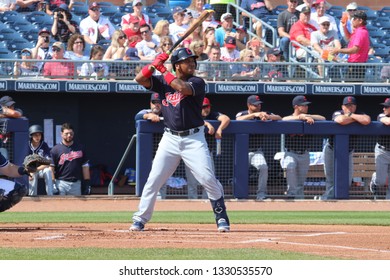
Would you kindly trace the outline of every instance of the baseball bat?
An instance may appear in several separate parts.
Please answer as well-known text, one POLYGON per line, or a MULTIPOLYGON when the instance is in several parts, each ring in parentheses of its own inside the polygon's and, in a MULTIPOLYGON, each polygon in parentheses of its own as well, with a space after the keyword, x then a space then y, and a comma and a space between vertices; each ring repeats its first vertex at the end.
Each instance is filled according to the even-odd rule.
POLYGON ((213 10, 204 10, 201 14, 186 31, 183 36, 178 39, 168 51, 167 54, 170 54, 177 46, 181 44, 181 42, 191 34, 195 29, 201 25, 204 20, 206 20, 209 15, 215 11, 213 10))

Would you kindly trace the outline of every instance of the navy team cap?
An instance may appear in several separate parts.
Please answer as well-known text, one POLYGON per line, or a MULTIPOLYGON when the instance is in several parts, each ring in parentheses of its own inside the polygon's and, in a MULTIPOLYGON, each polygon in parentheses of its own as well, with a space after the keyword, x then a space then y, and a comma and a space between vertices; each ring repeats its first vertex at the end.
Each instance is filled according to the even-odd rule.
POLYGON ((351 96, 348 96, 344 98, 343 101, 343 105, 352 104, 356 105, 357 103, 355 97, 351 96))
POLYGON ((293 101, 292 102, 293 107, 296 106, 309 105, 311 102, 308 101, 305 96, 301 95, 294 97, 293 101))
POLYGON ((249 104, 257 105, 263 103, 260 99, 260 97, 256 95, 252 95, 248 97, 247 102, 249 104))

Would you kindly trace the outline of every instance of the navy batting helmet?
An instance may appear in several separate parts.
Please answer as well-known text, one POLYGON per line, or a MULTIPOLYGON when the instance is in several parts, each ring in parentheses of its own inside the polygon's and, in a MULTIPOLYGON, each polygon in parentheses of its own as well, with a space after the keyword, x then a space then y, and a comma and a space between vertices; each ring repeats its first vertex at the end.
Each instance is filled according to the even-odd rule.
POLYGON ((29 135, 31 138, 32 134, 37 133, 42 133, 43 135, 43 130, 41 126, 39 125, 32 125, 29 129, 29 135))
POLYGON ((180 49, 176 49, 172 54, 171 59, 173 70, 175 70, 175 64, 188 58, 193 57, 196 59, 198 56, 192 53, 192 51, 188 48, 178 48, 180 49))

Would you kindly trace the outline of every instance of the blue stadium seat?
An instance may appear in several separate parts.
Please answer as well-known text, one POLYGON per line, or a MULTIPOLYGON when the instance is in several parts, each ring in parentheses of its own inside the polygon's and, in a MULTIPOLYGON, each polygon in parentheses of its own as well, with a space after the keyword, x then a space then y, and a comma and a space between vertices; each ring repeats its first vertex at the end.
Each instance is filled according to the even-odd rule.
POLYGON ((147 14, 150 15, 158 15, 156 16, 161 17, 165 18, 171 15, 172 14, 172 10, 168 7, 165 5, 161 3, 156 3, 152 5, 148 7, 149 6, 144 7, 143 11, 147 14))
POLYGON ((44 12, 36 11, 26 15, 26 19, 30 22, 34 24, 40 25, 43 24, 51 24, 51 26, 53 22, 53 18, 44 12))
POLYGON ((133 10, 132 3, 128 3, 124 4, 124 5, 120 7, 121 12, 126 13, 133 13, 133 10))
POLYGON ((361 10, 366 12, 373 9, 369 8, 371 7, 365 6, 358 6, 357 10, 361 10))
POLYGON ((2 28, 4 29, 0 29, 0 41, 4 41, 7 42, 11 40, 22 39, 22 35, 14 30, 10 28, 2 28))
POLYGON ((112 24, 116 25, 117 27, 121 27, 122 16, 126 14, 120 12, 115 14, 109 18, 112 24))
POLYGON ((72 14, 73 14, 84 17, 88 15, 89 5, 84 2, 74 2, 74 4, 71 9, 72 14))
POLYGON ((287 9, 287 5, 278 5, 273 9, 272 13, 273 11, 273 14, 277 15, 281 13, 282 12, 287 9))
POLYGON ((21 16, 20 15, 18 12, 14 11, 5 11, 2 13, 0 13, 0 21, 3 22, 4 22, 3 18, 5 17, 6 18, 17 16, 21 16))
POLYGON ((169 0, 169 7, 173 8, 172 9, 176 7, 177 6, 179 6, 183 8, 187 8, 191 3, 191 0, 169 0))
POLYGON ((8 51, 0 51, 0 59, 16 59, 18 58, 18 54, 8 51))
POLYGON ((14 13, 7 13, 2 15, 0 20, 4 23, 11 25, 12 25, 16 22, 22 22, 27 21, 24 14, 14 13))
MULTIPOLYGON (((101 6, 101 13, 103 16, 110 17, 120 12, 120 8, 117 6, 112 5, 110 6, 101 6)), ((100 4, 102 3, 101 1, 100 4)))
POLYGON ((386 33, 387 35, 387 32, 381 29, 377 29, 377 27, 375 30, 371 29, 368 29, 370 37, 374 38, 378 38, 378 39, 382 38, 386 33))
MULTIPOLYGON (((371 26, 372 25, 378 28, 389 27, 390 27, 390 18, 382 18, 378 17, 377 19, 371 22, 371 26)), ((390 17, 390 14, 389 15, 390 17)))
POLYGON ((380 56, 382 58, 387 58, 389 56, 390 52, 390 46, 386 46, 385 48, 381 48, 375 49, 375 56, 380 56))
POLYGON ((345 10, 340 10, 334 9, 336 10, 328 10, 326 13, 332 16, 336 19, 337 17, 337 19, 341 19, 342 15, 342 14, 344 11, 345 10))
POLYGON ((9 50, 11 51, 19 54, 22 49, 27 48, 33 48, 34 46, 35 45, 31 42, 23 38, 19 38, 21 39, 17 39, 9 41, 7 45, 9 50))
POLYGON ((160 17, 156 14, 149 14, 149 16, 152 26, 155 27, 156 23, 161 20, 165 20, 167 18, 163 17, 160 17))
MULTIPOLYGON (((379 66, 369 65, 371 66, 367 66, 365 74, 365 82, 378 82, 380 79, 380 75, 381 67, 379 66)), ((378 58, 375 56, 369 56, 367 63, 383 63, 383 60, 378 58)))
POLYGON ((23 38, 24 37, 27 40, 35 44, 37 42, 38 38, 39 37, 38 32, 32 32, 24 34, 23 38))
POLYGON ((98 1, 100 6, 103 7, 104 7, 117 6, 111 2, 108 2, 104 1, 100 2, 98 1))
POLYGON ((17 31, 17 32, 22 34, 23 36, 27 33, 32 32, 36 32, 36 34, 39 30, 38 31, 38 26, 34 25, 29 22, 22 22, 20 23, 16 23, 13 25, 13 29, 17 31))

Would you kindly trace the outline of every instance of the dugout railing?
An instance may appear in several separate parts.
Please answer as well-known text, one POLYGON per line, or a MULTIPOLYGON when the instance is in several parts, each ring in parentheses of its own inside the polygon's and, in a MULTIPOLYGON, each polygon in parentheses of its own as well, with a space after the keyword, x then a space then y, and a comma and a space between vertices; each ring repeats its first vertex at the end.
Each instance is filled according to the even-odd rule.
MULTIPOLYGON (((253 121, 231 121, 230 125, 224 131, 224 137, 222 141, 222 154, 226 156, 215 159, 215 143, 208 138, 210 148, 214 156, 216 175, 223 185, 227 197, 245 199, 256 197, 257 179, 257 173, 249 162, 248 155, 256 145, 261 147, 268 164, 268 198, 283 198, 286 190, 286 180, 283 169, 275 155, 280 152, 284 152, 284 136, 288 134, 309 134, 314 136, 310 156, 317 157, 322 151, 323 145, 328 138, 333 138, 334 148, 335 199, 364 198, 374 198, 369 192, 368 184, 371 175, 358 175, 366 177, 354 177, 351 185, 347 176, 349 167, 349 150, 353 148, 356 156, 367 155, 367 165, 365 169, 364 160, 357 160, 354 169, 355 174, 369 174, 373 172, 372 161, 377 135, 390 135, 390 129, 379 122, 374 121, 369 125, 351 124, 346 126, 342 126, 330 121, 319 121, 312 125, 297 121, 286 122, 282 121, 267 122, 253 121), (252 141, 258 136, 262 138, 262 142, 252 141), (224 161, 221 165, 218 160, 224 161)), ((163 131, 163 125, 140 120, 137 124, 136 169, 136 195, 140 196, 147 179, 158 143, 163 131)), ((305 199, 312 199, 322 194, 325 186, 325 178, 320 175, 323 167, 322 163, 309 172, 305 182, 305 199)), ((186 194, 185 186, 179 191, 176 186, 169 192, 172 197, 185 198, 186 194)), ((179 165, 179 169, 176 173, 185 178, 183 167, 179 165)), ((376 198, 385 198, 385 190, 381 192, 376 198)), ((219 124, 215 121, 211 121, 215 128, 219 124)))

